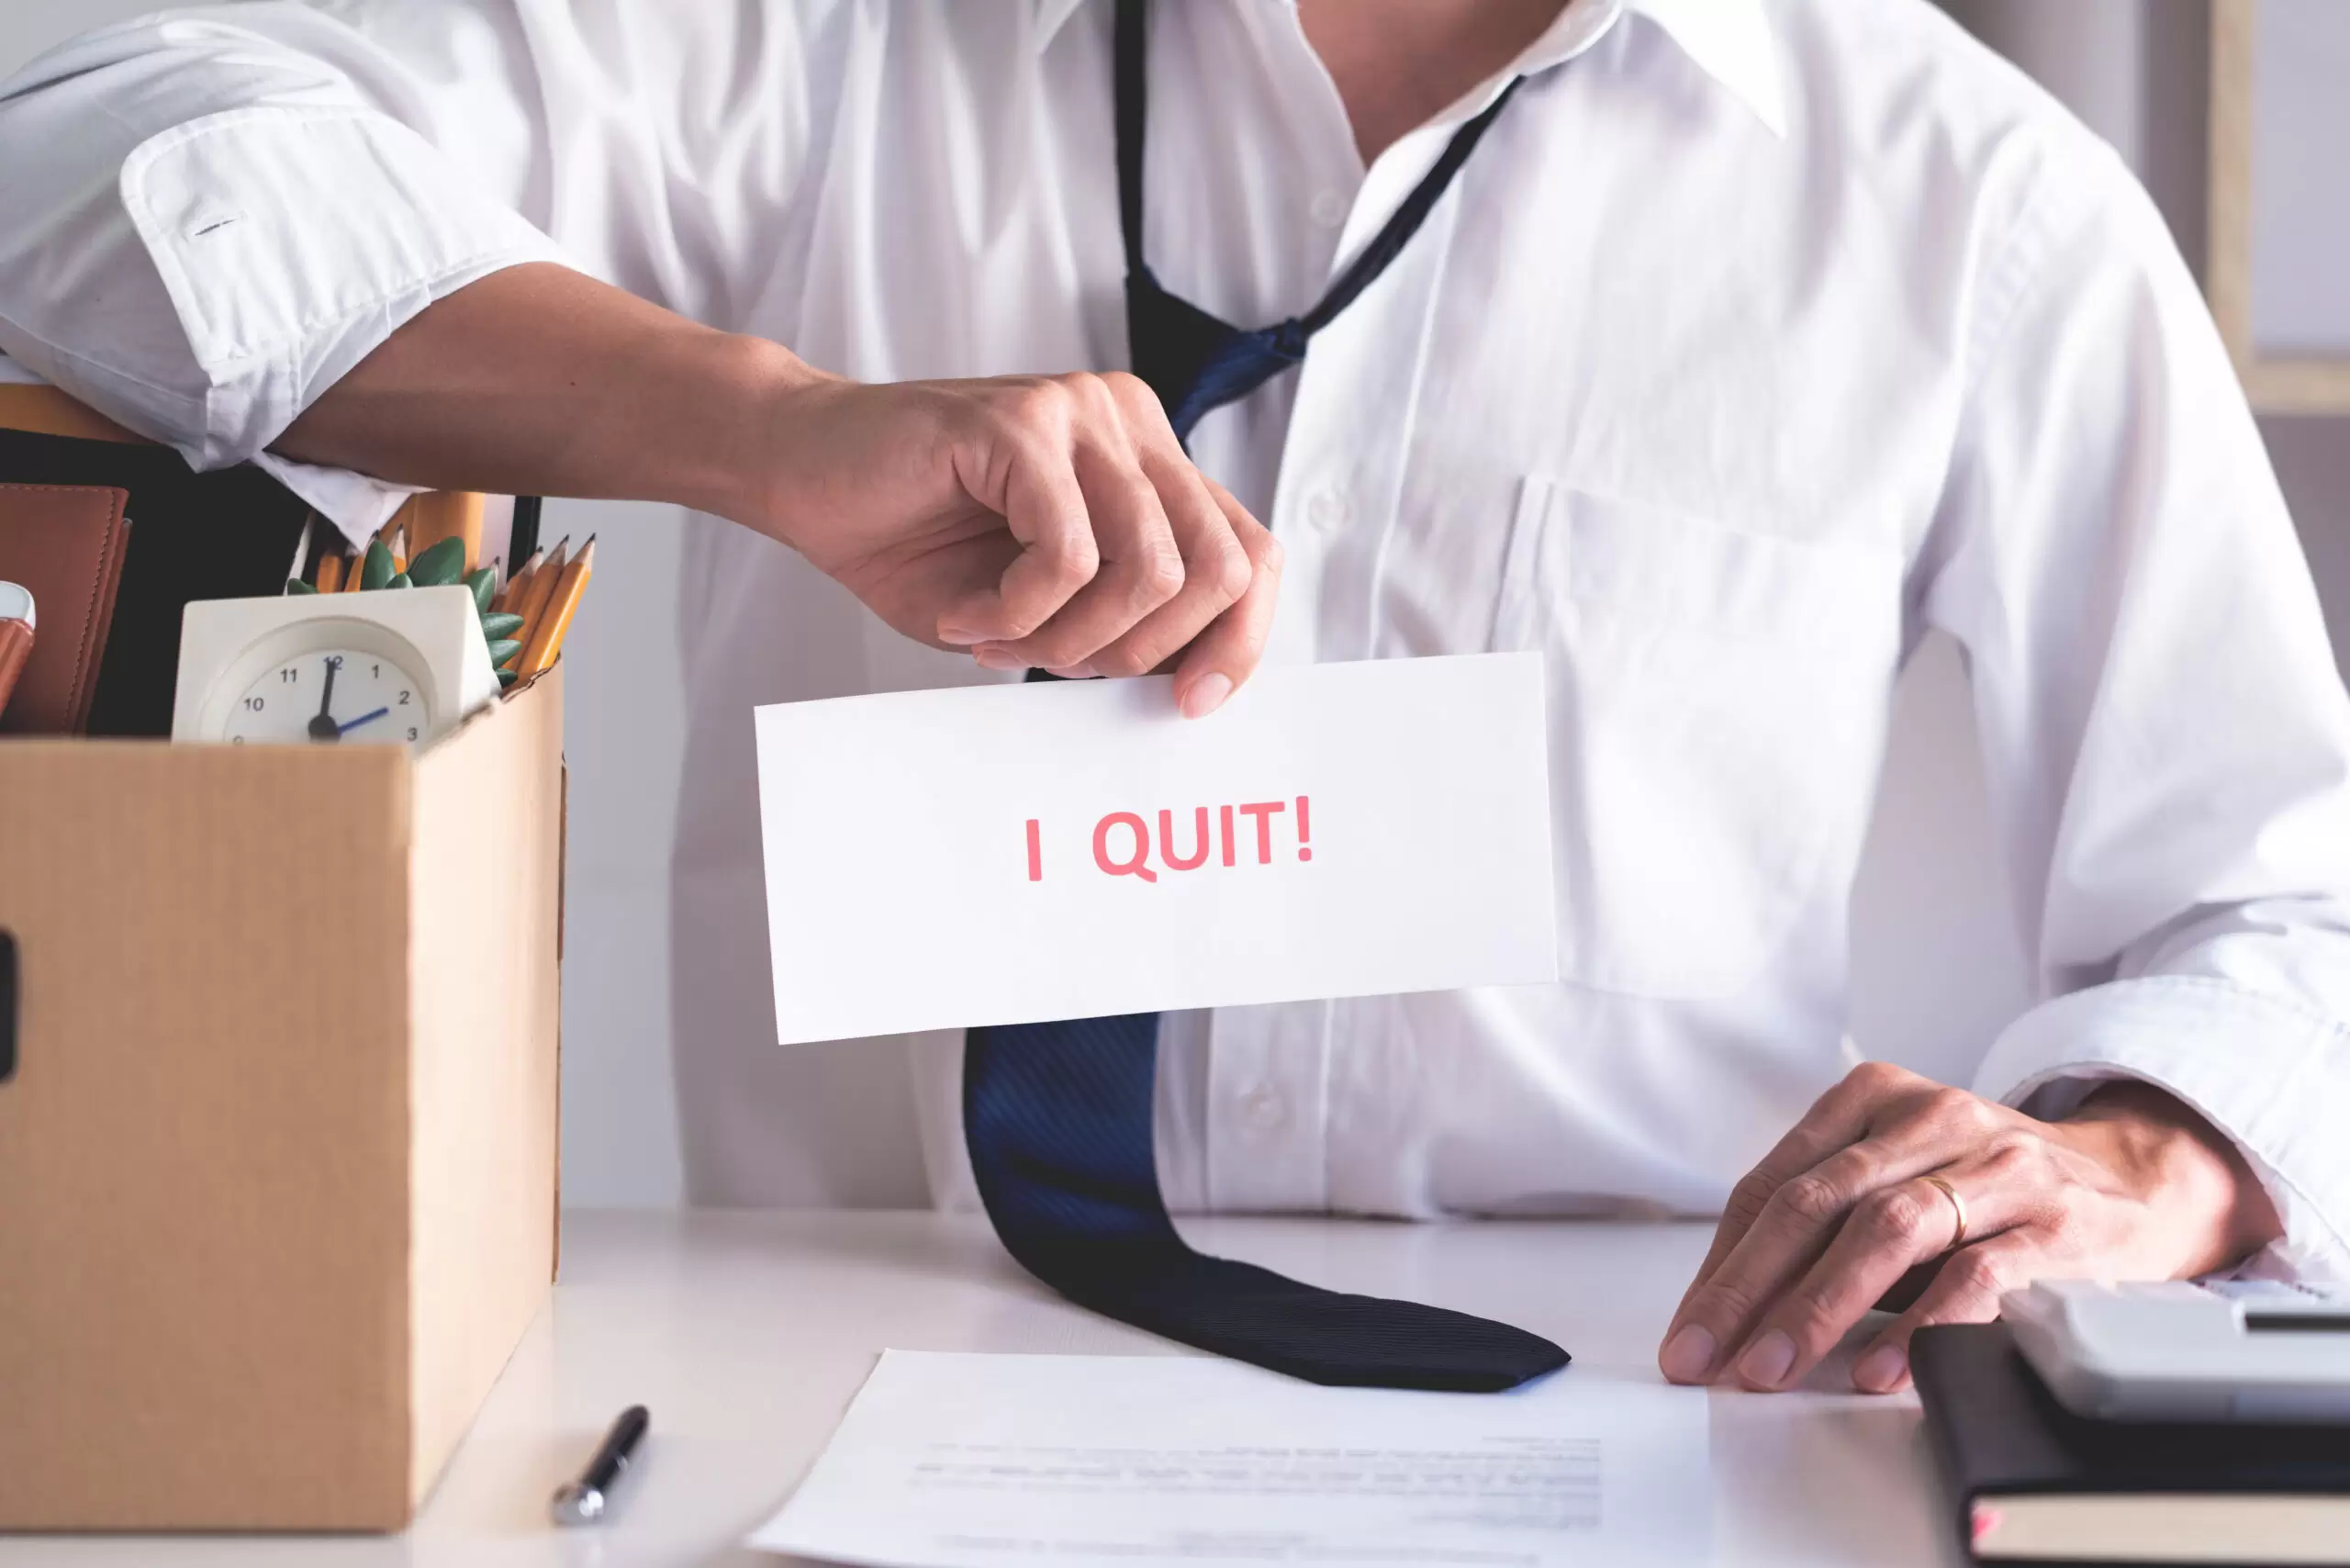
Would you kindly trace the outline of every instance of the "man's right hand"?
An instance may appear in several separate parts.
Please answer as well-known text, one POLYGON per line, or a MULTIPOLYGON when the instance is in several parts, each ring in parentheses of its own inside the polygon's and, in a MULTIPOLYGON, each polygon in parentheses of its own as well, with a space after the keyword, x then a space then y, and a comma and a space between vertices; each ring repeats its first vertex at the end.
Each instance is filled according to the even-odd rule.
POLYGON ((1267 531, 1188 460, 1148 387, 1125 374, 864 385, 817 373, 775 343, 711 330, 566 268, 539 263, 497 272, 436 302, 403 326, 310 406, 274 445, 283 455, 434 488, 668 501, 728 517, 791 544, 902 633, 934 645, 968 648, 987 666, 1123 676, 1171 666, 1184 713, 1212 712, 1256 668, 1279 591, 1280 550, 1267 531))
POLYGON ((1262 653, 1278 591, 1281 550, 1266 529, 1188 460, 1149 387, 1125 373, 867 385, 802 372, 772 396, 745 521, 792 545, 902 633, 936 645, 967 648, 989 668, 1038 666, 1065 675, 1132 675, 1171 666, 1181 711, 1194 718, 1213 711, 1253 671, 1262 653))

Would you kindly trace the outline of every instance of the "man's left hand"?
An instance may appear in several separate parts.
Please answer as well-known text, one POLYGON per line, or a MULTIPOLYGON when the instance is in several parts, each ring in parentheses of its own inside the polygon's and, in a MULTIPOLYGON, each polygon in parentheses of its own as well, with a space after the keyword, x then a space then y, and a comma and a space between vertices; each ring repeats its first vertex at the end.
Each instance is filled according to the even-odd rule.
POLYGON ((1879 1301, 1916 1271, 1914 1299, 1854 1363, 1853 1383, 1864 1392, 1893 1392, 1908 1383, 1908 1340, 1918 1326, 1995 1318, 1999 1295, 2042 1276, 2155 1280, 2194 1276, 2236 1261, 2277 1237, 2280 1226, 2265 1192, 2232 1144, 2177 1099, 2141 1082, 2104 1087, 2065 1121, 2044 1122, 1887 1064, 1868 1063, 1830 1090, 1734 1190, 1706 1260, 1674 1316, 1660 1352, 1660 1368, 1676 1383, 1728 1380, 1761 1392, 1789 1387, 1804 1377, 1879 1301))

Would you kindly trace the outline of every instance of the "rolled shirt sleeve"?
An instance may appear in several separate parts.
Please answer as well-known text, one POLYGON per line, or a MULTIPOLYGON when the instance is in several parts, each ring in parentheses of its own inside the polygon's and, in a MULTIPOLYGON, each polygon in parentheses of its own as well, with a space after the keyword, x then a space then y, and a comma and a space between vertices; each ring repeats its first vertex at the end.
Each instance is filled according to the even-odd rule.
POLYGON ((293 464, 267 451, 291 422, 406 320, 483 275, 528 261, 568 263, 688 313, 707 314, 738 286, 727 268, 759 256, 750 226, 778 219, 806 148, 803 53, 795 14, 750 29, 734 4, 690 7, 677 16, 628 0, 523 0, 491 6, 460 0, 274 0, 168 12, 88 35, 33 62, 0 95, 0 351, 204 469, 254 460, 359 537, 409 492, 361 476, 293 464))
POLYGON ((1978 1092, 2052 1116, 2068 1113, 2101 1079, 2143 1079, 2177 1096, 2232 1138, 2268 1188, 2286 1234, 2254 1267, 2321 1279, 2350 1279, 2350 713, 2308 570, 2248 409, 2199 294, 2145 195, 2114 160, 2047 180, 1988 283, 1954 463, 1919 575, 1924 619, 1956 634, 1967 656, 2009 882, 2043 999, 1993 1042, 1974 1085, 1978 1092))
POLYGON ((365 99, 347 65, 387 66, 352 28, 299 6, 268 5, 194 11, 102 30, 43 58, 0 93, 0 202, 14 216, 0 240, 0 348, 42 376, 208 469, 256 459, 354 534, 381 521, 407 493, 402 487, 275 459, 265 449, 319 396, 404 322, 437 299, 499 268, 530 260, 561 260, 560 248, 465 164, 365 99))

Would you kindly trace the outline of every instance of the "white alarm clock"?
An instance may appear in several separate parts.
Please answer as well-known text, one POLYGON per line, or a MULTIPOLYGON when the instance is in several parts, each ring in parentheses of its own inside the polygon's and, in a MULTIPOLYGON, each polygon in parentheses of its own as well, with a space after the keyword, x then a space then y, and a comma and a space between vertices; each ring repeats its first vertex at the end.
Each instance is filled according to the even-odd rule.
POLYGON ((193 602, 185 610, 173 726, 173 740, 247 744, 427 744, 494 697, 499 689, 471 589, 455 586, 193 602))

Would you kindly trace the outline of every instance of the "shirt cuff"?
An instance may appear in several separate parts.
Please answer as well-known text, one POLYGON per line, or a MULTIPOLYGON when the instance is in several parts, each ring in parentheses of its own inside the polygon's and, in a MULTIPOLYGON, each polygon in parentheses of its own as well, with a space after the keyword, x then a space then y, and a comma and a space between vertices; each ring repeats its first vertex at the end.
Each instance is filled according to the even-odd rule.
POLYGON ((265 452, 254 454, 253 464, 332 523, 355 551, 364 553, 368 543, 410 497, 426 492, 422 487, 396 485, 348 470, 301 464, 265 452))
POLYGON ((1976 1076, 1975 1092, 2047 1118, 2069 1114, 2100 1080, 2132 1079, 2161 1087, 2234 1141, 2270 1195, 2285 1229, 2281 1238, 2251 1262, 2251 1270, 2318 1282, 2350 1282, 2350 1140, 2339 1133, 2350 1124, 2350 1028, 2315 1010, 2224 980, 2194 976, 2153 976, 2098 986, 2054 999, 2022 1015, 1998 1038, 1976 1076))
MULTIPOLYGON (((569 264, 554 242, 470 180, 460 165, 400 122, 361 109, 273 106, 241 108, 194 120, 147 140, 123 164, 120 198, 161 278, 207 386, 199 431, 183 417, 160 420, 185 432, 174 444, 201 470, 255 459, 315 400, 408 320, 439 299, 504 267, 540 260, 569 264)), ((348 515, 325 508, 350 530, 382 497, 361 498, 348 515)))

